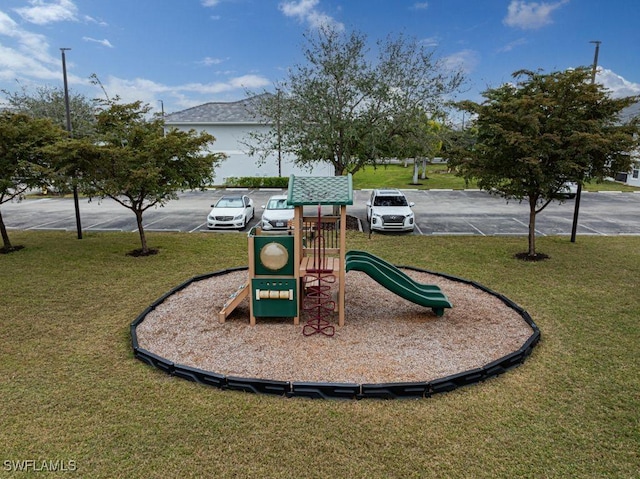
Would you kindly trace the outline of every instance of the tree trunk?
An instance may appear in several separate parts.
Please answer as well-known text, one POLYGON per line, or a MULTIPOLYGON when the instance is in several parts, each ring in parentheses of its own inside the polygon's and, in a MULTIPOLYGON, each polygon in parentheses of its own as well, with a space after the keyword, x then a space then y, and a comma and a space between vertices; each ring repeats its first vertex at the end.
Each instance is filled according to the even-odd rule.
POLYGON ((419 171, 418 164, 418 159, 416 158, 414 158, 413 175, 412 184, 416 185, 417 183, 418 185, 418 169, 419 171))
POLYGON ((135 210, 136 219, 142 247, 142 253, 147 254, 149 250, 147 245, 146 238, 143 226, 142 217, 143 212, 140 210, 135 210))
POLYGON ((529 220, 528 243, 529 246, 528 251, 528 256, 532 257, 536 256, 536 250, 535 246, 536 236, 535 228, 536 216, 536 202, 532 202, 531 199, 529 203, 530 209, 529 220))
POLYGON ((422 160, 422 170, 421 179, 424 180, 426 179, 426 174, 427 160, 428 159, 424 158, 422 160))
POLYGON ((4 223, 1 212, 0 213, 0 231, 2 238, 3 242, 3 246, 5 250, 10 250, 12 246, 10 241, 8 235, 5 224, 4 223))

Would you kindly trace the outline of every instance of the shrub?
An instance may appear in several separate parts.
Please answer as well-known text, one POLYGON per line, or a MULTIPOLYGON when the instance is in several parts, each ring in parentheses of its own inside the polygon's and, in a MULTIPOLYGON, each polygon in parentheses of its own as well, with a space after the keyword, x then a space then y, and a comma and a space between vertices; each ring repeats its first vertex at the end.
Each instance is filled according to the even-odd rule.
POLYGON ((228 187, 238 187, 255 188, 264 187, 283 188, 287 188, 288 186, 289 177, 228 177, 225 182, 224 185, 228 187))

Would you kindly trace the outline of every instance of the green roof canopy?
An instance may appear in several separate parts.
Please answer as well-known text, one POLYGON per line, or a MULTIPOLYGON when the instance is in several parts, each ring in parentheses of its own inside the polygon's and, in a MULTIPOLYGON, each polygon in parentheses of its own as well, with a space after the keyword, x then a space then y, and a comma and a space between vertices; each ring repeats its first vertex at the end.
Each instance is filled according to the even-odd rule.
POLYGON ((353 205, 352 174, 346 176, 311 177, 309 176, 290 176, 288 187, 288 203, 295 206, 310 205, 353 205))

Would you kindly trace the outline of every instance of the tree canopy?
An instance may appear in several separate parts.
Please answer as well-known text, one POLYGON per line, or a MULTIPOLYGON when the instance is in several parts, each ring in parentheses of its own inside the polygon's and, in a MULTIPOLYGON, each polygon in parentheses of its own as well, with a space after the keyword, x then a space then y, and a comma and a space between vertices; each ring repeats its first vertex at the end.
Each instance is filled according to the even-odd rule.
POLYGON ((378 43, 377 59, 373 60, 368 48, 366 36, 358 32, 346 33, 331 27, 325 27, 305 36, 307 43, 303 51, 306 63, 297 65, 290 70, 288 78, 278 86, 278 94, 263 96, 257 112, 276 128, 267 133, 256 134, 254 140, 259 144, 253 150, 282 151, 293 155, 295 163, 303 167, 310 167, 319 162, 328 162, 333 165, 335 174, 355 173, 365 165, 375 165, 379 159, 394 156, 405 147, 398 141, 389 141, 393 136, 397 140, 410 137, 418 122, 413 117, 416 112, 434 117, 443 110, 448 99, 460 86, 463 80, 461 73, 448 70, 443 63, 416 41, 399 36, 378 43))
MULTIPOLYGON (((41 86, 31 91, 23 87, 20 91, 12 92, 2 90, 10 110, 25 113, 37 118, 49 118, 62 128, 66 130, 66 110, 64 90, 57 87, 41 86)), ((90 137, 95 134, 95 117, 98 106, 96 102, 79 93, 69 92, 69 103, 71 114, 71 121, 73 136, 77 138, 90 137)))
POLYGON ((224 158, 223 154, 210 152, 208 148, 216 139, 206 132, 172 130, 164 132, 162 118, 149 116, 150 107, 138 101, 124 104, 115 100, 106 101, 96 117, 96 142, 85 139, 70 139, 57 145, 49 152, 57 157, 64 157, 72 160, 80 172, 80 186, 83 192, 89 196, 108 197, 132 211, 136 217, 141 243, 140 254, 148 254, 153 251, 148 247, 142 220, 144 212, 151 207, 162 206, 168 201, 177 198, 177 192, 186 189, 202 188, 212 180, 214 166, 224 158))
MULTIPOLYGON (((53 144, 66 136, 66 132, 56 125, 50 119, 36 118, 26 114, 5 111, 0 113, 0 205, 6 202, 21 198, 28 189, 45 186, 51 170, 51 166, 48 157, 42 152, 45 146, 53 144)), ((4 222, 0 212, 0 231, 3 241, 3 251, 9 251, 13 250, 4 222)))
POLYGON ((507 84, 483 92, 484 103, 461 102, 458 107, 476 116, 472 126, 475 132, 475 142, 462 141, 457 145, 450 145, 451 164, 467 179, 476 179, 480 188, 496 193, 507 199, 528 200, 530 208, 528 257, 536 257, 535 242, 535 217, 553 200, 566 181, 602 180, 620 171, 628 171, 631 164, 631 152, 638 147, 638 124, 636 120, 621 123, 620 111, 638 99, 634 97, 613 99, 603 86, 592 82, 590 70, 584 67, 570 70, 544 74, 539 72, 521 71, 514 73, 515 84, 507 84))

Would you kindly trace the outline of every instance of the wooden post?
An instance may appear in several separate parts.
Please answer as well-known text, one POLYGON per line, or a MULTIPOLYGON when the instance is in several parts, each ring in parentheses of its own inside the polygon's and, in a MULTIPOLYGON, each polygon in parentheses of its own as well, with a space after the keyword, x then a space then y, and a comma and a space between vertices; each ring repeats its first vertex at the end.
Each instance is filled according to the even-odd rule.
POLYGON ((250 325, 253 326, 256 324, 256 318, 254 314, 253 307, 253 299, 252 297, 253 293, 252 280, 255 276, 255 241, 253 235, 249 235, 248 240, 248 251, 249 263, 248 267, 249 281, 249 295, 250 325))

